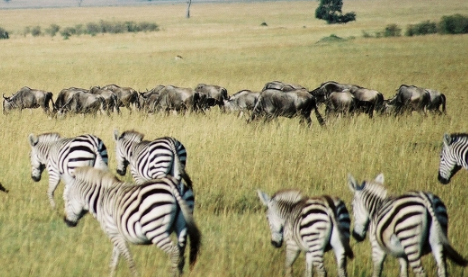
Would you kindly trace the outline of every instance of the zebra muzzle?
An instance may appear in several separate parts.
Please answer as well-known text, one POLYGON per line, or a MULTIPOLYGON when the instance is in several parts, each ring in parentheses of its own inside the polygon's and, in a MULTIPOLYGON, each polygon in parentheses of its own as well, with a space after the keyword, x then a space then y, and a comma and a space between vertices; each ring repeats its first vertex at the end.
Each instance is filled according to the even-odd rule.
POLYGON ((276 248, 280 248, 282 244, 282 242, 273 241, 272 239, 271 244, 276 248))
POLYGON ((38 182, 41 180, 41 176, 35 176, 31 175, 31 179, 32 177, 33 181, 38 182))
POLYGON ((75 227, 77 226, 77 222, 74 222, 69 220, 65 217, 64 216, 64 221, 67 225, 69 227, 75 227))

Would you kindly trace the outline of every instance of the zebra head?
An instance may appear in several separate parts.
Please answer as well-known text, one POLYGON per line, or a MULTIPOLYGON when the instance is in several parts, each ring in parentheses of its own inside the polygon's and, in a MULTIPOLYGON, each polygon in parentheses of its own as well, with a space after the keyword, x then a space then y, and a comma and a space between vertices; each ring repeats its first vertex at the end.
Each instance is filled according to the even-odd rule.
POLYGON ((438 179, 440 183, 444 184, 448 184, 452 176, 462 168, 458 163, 458 156, 460 156, 464 149, 459 146, 460 145, 454 146, 455 138, 448 134, 444 134, 443 141, 443 147, 440 156, 440 162, 439 166, 438 179))
POLYGON ((114 130, 114 139, 116 143, 116 151, 117 169, 117 173, 123 177, 126 173, 127 166, 129 165, 129 161, 133 147, 137 144, 141 142, 143 138, 143 134, 133 131, 129 131, 123 132, 120 136, 118 130, 114 130))
POLYGON ((29 134, 28 138, 31 148, 30 156, 30 160, 32 169, 31 178, 36 182, 40 181, 42 173, 45 168, 45 165, 47 160, 47 156, 49 149, 47 142, 57 140, 60 138, 58 134, 54 133, 45 134, 38 136, 33 135, 35 134, 29 134))
POLYGON ((74 171, 73 173, 64 175, 63 178, 65 185, 64 195, 63 196, 65 204, 65 212, 64 221, 68 227, 76 227, 79 221, 88 211, 87 206, 84 202, 79 192, 78 187, 82 185, 82 181, 76 179, 74 171))
POLYGON ((265 193, 259 190, 257 192, 260 199, 263 205, 267 207, 266 215, 269 225, 271 233, 271 244, 277 248, 281 247, 283 240, 283 229, 285 221, 280 215, 278 209, 278 203, 265 193))
MULTIPOLYGON (((379 174, 374 181, 366 182, 365 180, 360 186, 358 183, 350 173, 348 176, 348 184, 351 190, 354 194, 352 205, 353 209, 354 219, 353 237, 359 242, 364 240, 368 229, 371 218, 372 213, 377 209, 376 204, 379 204, 382 197, 381 191, 378 191, 378 194, 374 192, 378 190, 381 186, 376 187, 371 183, 383 184, 384 180, 383 174, 379 174)), ((382 191, 386 194, 386 189, 382 191)))

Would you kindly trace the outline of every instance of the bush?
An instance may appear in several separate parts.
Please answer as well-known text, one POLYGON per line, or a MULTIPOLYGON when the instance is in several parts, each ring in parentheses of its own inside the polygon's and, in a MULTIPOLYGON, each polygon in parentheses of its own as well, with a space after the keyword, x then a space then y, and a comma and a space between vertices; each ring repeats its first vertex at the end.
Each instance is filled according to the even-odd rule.
POLYGON ((8 33, 4 28, 0 27, 0 39, 9 39, 9 35, 8 33))
POLYGON ((59 32, 60 28, 61 27, 56 24, 51 24, 45 31, 45 33, 53 37, 59 32))
POLYGON ((35 37, 42 35, 41 27, 39 26, 34 26, 36 27, 32 27, 31 30, 31 35, 35 37))
POLYGON ((456 15, 447 16, 443 16, 440 22, 438 27, 439 33, 444 34, 463 34, 468 33, 468 17, 460 14, 454 14, 456 15))
POLYGON ((397 27, 399 26, 395 24, 390 24, 388 25, 387 25, 384 31, 383 36, 386 37, 397 37, 401 35, 401 28, 397 27))
POLYGON ((405 34, 407 36, 422 35, 433 34, 437 33, 437 26, 436 22, 426 21, 413 25, 408 25, 405 34))

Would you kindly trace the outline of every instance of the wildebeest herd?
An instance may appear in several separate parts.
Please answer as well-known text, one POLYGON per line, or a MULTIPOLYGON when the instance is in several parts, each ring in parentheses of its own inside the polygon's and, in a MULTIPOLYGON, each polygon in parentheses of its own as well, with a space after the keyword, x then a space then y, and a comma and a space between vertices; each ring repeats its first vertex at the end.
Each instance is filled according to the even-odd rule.
POLYGON ((147 113, 192 112, 204 112, 217 105, 222 112, 236 112, 240 114, 249 113, 249 121, 262 117, 268 120, 279 116, 288 117, 298 117, 309 125, 311 124, 310 115, 313 111, 320 125, 326 124, 318 109, 320 105, 325 105, 325 113, 327 118, 332 115, 337 114, 345 116, 360 113, 366 113, 371 119, 375 113, 383 115, 399 115, 415 111, 424 114, 428 111, 441 114, 446 112, 446 98, 444 94, 436 90, 423 88, 412 85, 401 85, 393 97, 385 100, 382 93, 378 91, 351 84, 344 84, 333 81, 327 81, 311 91, 300 85, 274 81, 265 84, 262 90, 258 91, 243 89, 229 96, 226 88, 217 85, 199 84, 194 88, 186 88, 169 85, 160 85, 144 92, 139 92, 129 87, 122 87, 114 84, 103 86, 94 86, 89 89, 72 87, 61 90, 54 101, 52 92, 24 87, 10 97, 3 96, 3 114, 15 109, 19 110, 37 108, 42 108, 44 112, 50 115, 62 116, 66 114, 95 114, 99 112, 103 114, 120 113, 120 108, 125 107, 129 109, 147 113))

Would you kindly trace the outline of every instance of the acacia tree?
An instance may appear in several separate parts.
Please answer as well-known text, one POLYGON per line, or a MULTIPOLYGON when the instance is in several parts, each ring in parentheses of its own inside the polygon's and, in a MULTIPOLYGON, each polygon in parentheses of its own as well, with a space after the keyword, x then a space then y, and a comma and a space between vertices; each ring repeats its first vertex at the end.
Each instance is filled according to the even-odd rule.
POLYGON ((330 24, 342 23, 346 23, 350 21, 355 21, 356 14, 353 12, 342 14, 342 8, 343 4, 342 0, 320 0, 320 3, 318 7, 315 12, 315 18, 325 20, 330 24))

